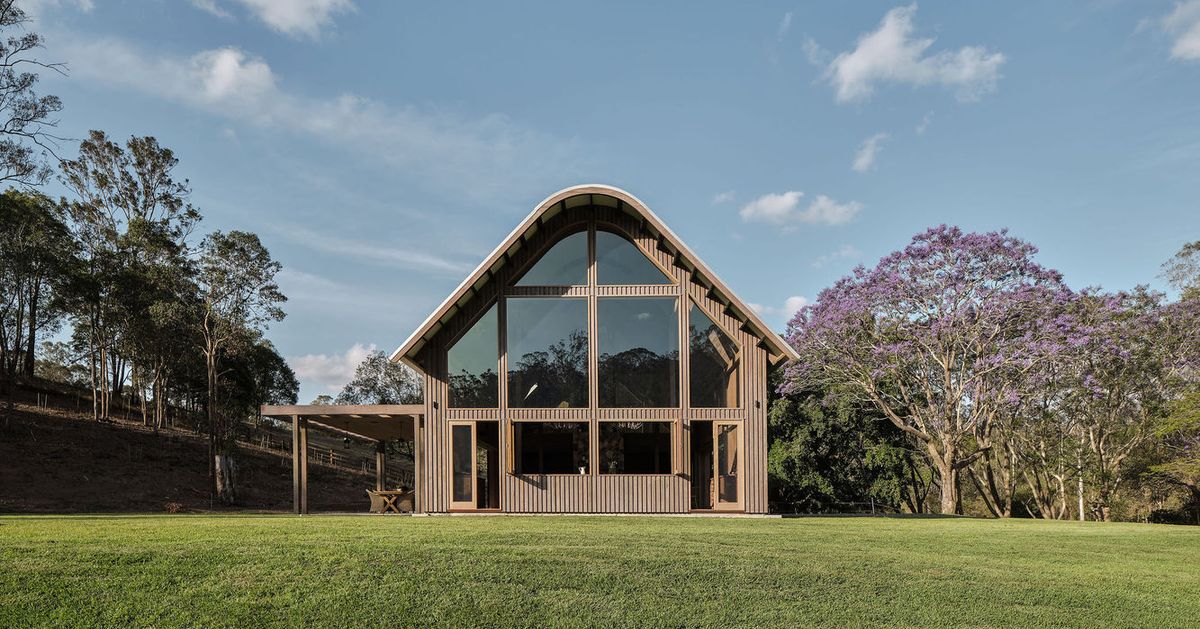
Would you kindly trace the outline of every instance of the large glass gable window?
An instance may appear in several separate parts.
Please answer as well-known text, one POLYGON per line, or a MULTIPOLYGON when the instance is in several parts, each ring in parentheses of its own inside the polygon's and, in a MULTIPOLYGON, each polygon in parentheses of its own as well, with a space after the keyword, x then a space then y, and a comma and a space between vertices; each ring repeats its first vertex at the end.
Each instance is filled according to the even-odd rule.
POLYGON ((589 257, 587 242, 588 235, 586 231, 572 234, 561 239, 548 250, 524 273, 516 284, 520 286, 554 286, 583 285, 588 283, 587 274, 589 257))
POLYGON ((587 301, 583 299, 551 298, 511 298, 506 301, 508 379, 507 394, 509 406, 515 408, 553 408, 586 407, 588 403, 588 375, 587 301))
POLYGON ((666 275, 627 239, 614 233, 598 230, 596 234, 596 246, 597 284, 608 285, 669 284, 673 281, 666 275))
POLYGON ((599 355, 599 407, 677 407, 679 403, 679 344, 677 298, 601 298, 597 300, 599 355))
POLYGON ((689 312, 689 348, 690 406, 702 408, 731 408, 739 406, 739 376, 740 356, 739 349, 735 342, 698 307, 693 302, 689 312))
POLYGON ((448 351, 449 406, 459 408, 498 408, 498 319, 494 303, 454 344, 448 351))

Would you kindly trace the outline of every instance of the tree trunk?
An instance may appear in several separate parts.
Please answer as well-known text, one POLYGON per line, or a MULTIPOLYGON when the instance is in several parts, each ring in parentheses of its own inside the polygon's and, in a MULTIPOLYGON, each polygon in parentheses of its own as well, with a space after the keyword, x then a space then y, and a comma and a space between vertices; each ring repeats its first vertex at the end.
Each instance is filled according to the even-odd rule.
POLYGON ((233 505, 236 500, 235 463, 231 453, 220 453, 214 455, 212 465, 215 471, 215 489, 217 500, 224 505, 233 505))
POLYGON ((941 479, 940 488, 941 492, 940 509, 941 514, 956 514, 960 512, 961 508, 959 485, 959 470, 954 464, 953 450, 934 458, 941 479))
POLYGON ((40 295, 40 281, 34 281, 32 285, 29 306, 29 319, 23 370, 26 377, 32 380, 35 374, 35 355, 37 324, 38 306, 38 302, 40 295))

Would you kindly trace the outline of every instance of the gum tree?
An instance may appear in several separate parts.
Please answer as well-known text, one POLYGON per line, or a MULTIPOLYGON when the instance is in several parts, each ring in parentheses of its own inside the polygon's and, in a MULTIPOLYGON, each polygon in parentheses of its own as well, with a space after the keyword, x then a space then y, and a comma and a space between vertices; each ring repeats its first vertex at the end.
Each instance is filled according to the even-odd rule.
POLYGON ((834 386, 853 392, 917 442, 940 477, 941 512, 960 513, 959 480, 963 470, 989 453, 993 428, 1023 390, 1030 370, 1064 346, 1069 326, 1063 308, 1073 298, 1058 273, 1032 261, 1037 248, 1004 232, 964 233, 960 228, 942 225, 917 235, 906 248, 886 256, 872 269, 861 267, 822 292, 815 303, 800 311, 788 325, 788 339, 803 358, 789 367, 781 392, 834 386))

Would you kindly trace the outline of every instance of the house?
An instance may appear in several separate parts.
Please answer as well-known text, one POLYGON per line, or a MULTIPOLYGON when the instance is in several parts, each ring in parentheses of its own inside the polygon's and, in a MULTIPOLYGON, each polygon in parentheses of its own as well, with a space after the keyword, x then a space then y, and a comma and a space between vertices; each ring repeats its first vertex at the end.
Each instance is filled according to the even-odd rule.
POLYGON ((613 186, 585 185, 565 189, 547 198, 493 251, 391 356, 419 371, 424 381, 424 405, 393 407, 269 407, 263 414, 292 418, 297 431, 297 511, 304 511, 304 432, 309 422, 367 439, 413 439, 416 512, 608 513, 767 512, 767 376, 769 369, 796 354, 637 198, 613 186))

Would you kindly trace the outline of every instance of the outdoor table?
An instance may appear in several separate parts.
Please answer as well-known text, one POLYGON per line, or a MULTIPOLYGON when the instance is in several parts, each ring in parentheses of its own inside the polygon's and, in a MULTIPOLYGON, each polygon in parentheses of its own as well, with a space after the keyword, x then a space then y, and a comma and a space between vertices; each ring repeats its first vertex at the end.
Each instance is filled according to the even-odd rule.
POLYGON ((389 512, 396 513, 403 513, 397 501, 411 492, 400 490, 380 490, 372 492, 383 500, 383 507, 380 513, 385 513, 389 512))

